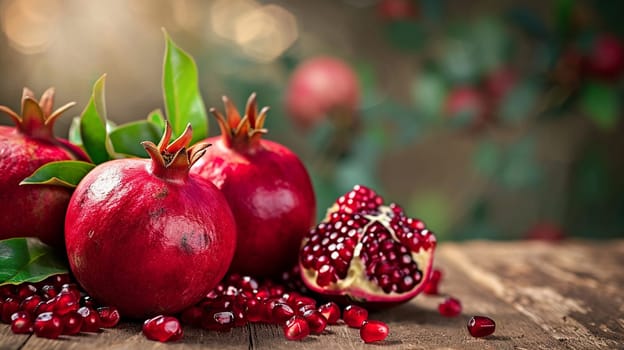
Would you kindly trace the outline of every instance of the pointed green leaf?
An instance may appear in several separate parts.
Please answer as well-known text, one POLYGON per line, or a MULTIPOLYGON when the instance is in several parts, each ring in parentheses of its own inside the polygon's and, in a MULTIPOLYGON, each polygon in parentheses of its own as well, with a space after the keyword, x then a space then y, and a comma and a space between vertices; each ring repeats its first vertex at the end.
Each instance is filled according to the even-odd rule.
POLYGON ((148 157, 148 155, 141 143, 143 141, 151 141, 155 143, 158 143, 162 133, 158 126, 153 122, 146 120, 141 120, 128 123, 119 126, 111 131, 110 138, 116 152, 124 155, 140 157, 148 157))
POLYGON ((208 122, 205 107, 199 91, 197 67, 193 58, 177 46, 172 40, 165 31, 166 45, 163 70, 163 90, 167 117, 171 123, 174 136, 180 136, 189 122, 193 129, 193 138, 191 144, 206 138, 208 134, 208 122))
POLYGON ((26 282, 32 283, 41 281, 53 275, 68 273, 68 268, 61 258, 55 255, 54 251, 48 246, 33 238, 12 238, 0 241, 0 285, 11 284, 20 284, 26 282))
POLYGON ((157 109, 151 112, 150 112, 147 118, 147 120, 155 124, 159 129, 159 134, 163 134, 162 133, 165 128, 165 119, 161 110, 157 109))
POLYGON ((97 80, 93 87, 93 93, 85 109, 81 115, 80 128, 80 133, 84 148, 95 164, 99 164, 112 159, 114 154, 108 135, 106 110, 105 101, 105 74, 97 80))
POLYGON ((78 116, 73 118, 69 128, 68 136, 68 140, 73 144, 78 146, 82 146, 82 138, 80 132, 80 128, 81 120, 80 116, 78 116))
POLYGON ((596 83, 589 83, 585 88, 582 93, 580 102, 582 110, 588 115, 590 119, 600 127, 604 129, 611 129, 616 125, 619 114, 620 105, 616 89, 604 84, 596 83))
POLYGON ((21 185, 41 184, 62 186, 70 188, 75 188, 82 178, 95 167, 95 164, 81 161, 57 161, 47 163, 39 168, 30 176, 24 179, 20 184, 21 185))

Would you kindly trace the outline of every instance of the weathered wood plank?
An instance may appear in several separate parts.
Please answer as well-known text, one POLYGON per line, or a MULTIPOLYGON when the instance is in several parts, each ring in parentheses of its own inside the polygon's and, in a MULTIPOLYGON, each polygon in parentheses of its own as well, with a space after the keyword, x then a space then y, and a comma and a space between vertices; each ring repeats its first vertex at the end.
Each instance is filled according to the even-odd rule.
POLYGON ((31 336, 32 335, 16 335, 12 333, 10 327, 6 325, 0 324, 0 350, 7 350, 18 349, 26 343, 31 336))
POLYGON ((624 246, 621 242, 589 243, 568 243, 556 245, 535 242, 513 243, 496 243, 475 242, 462 245, 447 245, 442 252, 444 256, 461 268, 468 277, 511 305, 522 314, 530 318, 541 328, 570 349, 601 348, 614 348, 624 343, 624 329, 622 320, 624 276, 621 269, 624 246))

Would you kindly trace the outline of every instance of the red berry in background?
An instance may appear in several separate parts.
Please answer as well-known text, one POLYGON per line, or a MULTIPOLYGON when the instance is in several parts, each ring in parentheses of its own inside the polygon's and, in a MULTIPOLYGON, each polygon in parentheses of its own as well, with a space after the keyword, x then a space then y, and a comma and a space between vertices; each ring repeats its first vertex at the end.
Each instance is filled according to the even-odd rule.
POLYGON ((286 109, 288 114, 296 124, 303 128, 309 128, 319 123, 330 114, 339 119, 334 122, 344 125, 352 124, 360 97, 360 88, 356 74, 347 63, 337 58, 321 56, 309 59, 299 65, 290 78, 285 97, 286 109))
POLYGON ((305 319, 301 316, 296 315, 291 318, 287 321, 283 327, 284 334, 286 339, 291 340, 301 340, 307 337, 310 333, 310 329, 305 319))
POLYGON ((221 128, 222 135, 206 139, 205 142, 213 144, 191 170, 191 175, 197 175, 214 183, 225 196, 236 220, 237 246, 229 271, 259 277, 270 277, 279 278, 284 268, 296 264, 299 246, 303 237, 316 220, 316 200, 310 177, 304 165, 297 155, 286 147, 278 143, 263 139, 265 132, 264 123, 269 108, 257 109, 256 95, 252 94, 247 102, 245 113, 242 117, 235 106, 227 97, 223 96, 226 112, 225 117, 215 109, 211 109, 221 128))
POLYGON ((447 297, 443 302, 438 305, 438 310, 440 314, 445 317, 455 317, 460 315, 462 310, 461 302, 457 299, 452 297, 447 297))
POLYGON ((511 67, 500 67, 486 74, 483 81, 483 87, 489 101, 490 102, 495 105, 499 104, 515 85, 518 79, 518 75, 511 67))
POLYGON ((55 339, 59 337, 62 333, 63 327, 61 319, 57 316, 50 312, 46 312, 38 315, 35 320, 33 328, 35 335, 42 337, 51 339, 55 339))
POLYGON ((143 325, 142 332, 148 339, 163 342, 177 341, 183 337, 183 331, 179 321, 174 317, 160 315, 146 320, 143 325))
POLYGON ((360 336, 362 340, 366 343, 370 343, 382 341, 386 339, 389 333, 389 328, 385 322, 374 320, 369 320, 364 322, 364 323, 360 329, 360 336))
POLYGON ((435 295, 439 294, 439 284, 442 278, 442 271, 438 269, 434 269, 432 272, 430 277, 425 286, 423 290, 423 293, 429 295, 435 295))
POLYGON ((487 105, 485 97, 476 87, 468 86, 459 86, 452 89, 447 96, 444 107, 444 111, 445 115, 451 122, 460 126, 473 127, 481 126, 486 120, 487 116, 487 105))
POLYGON ((552 242, 557 242, 562 240, 566 238, 566 234, 560 226, 554 223, 548 222, 542 222, 538 223, 531 227, 527 231, 525 235, 525 239, 532 240, 538 240, 552 242))
POLYGON ((418 13, 414 0, 380 0, 377 5, 377 12, 382 19, 389 21, 408 19, 416 17, 418 13))
POLYGON ((494 332, 496 327, 495 323, 491 318, 483 316, 474 316, 468 321, 467 328, 470 334, 474 337, 484 337, 490 335, 494 332))
POLYGON ((301 277, 308 289, 328 299, 342 303, 354 300, 369 307, 386 307, 399 304, 410 300, 421 292, 430 276, 436 242, 435 236, 421 220, 408 217, 400 206, 394 203, 384 204, 383 198, 371 189, 357 184, 351 191, 339 197, 328 211, 325 218, 305 236, 300 252, 301 277))
POLYGON ((354 305, 348 305, 343 312, 343 319, 346 324, 350 327, 355 328, 360 328, 368 318, 368 311, 360 306, 354 305))
POLYGON ((118 159, 100 164, 88 173, 76 188, 67 211, 65 236, 69 263, 76 280, 95 299, 107 305, 114 305, 123 317, 138 318, 148 317, 161 313, 177 313, 197 302, 224 277, 233 255, 236 242, 236 227, 232 213, 223 194, 209 181, 188 171, 204 153, 207 145, 200 143, 188 148, 192 138, 190 124, 179 138, 170 143, 173 132, 168 122, 159 145, 147 141, 142 143, 151 159, 130 158, 118 159))
POLYGON ((63 112, 75 104, 70 102, 53 112, 54 89, 47 89, 38 102, 35 98, 33 92, 26 88, 23 91, 21 115, 4 106, 0 106, 0 110, 11 118, 16 127, 0 126, 0 171, 2 178, 0 185, 0 222, 0 239, 16 237, 36 236, 44 242, 58 248, 63 247, 63 226, 65 214, 72 192, 65 187, 49 185, 20 185, 21 181, 28 177, 41 166, 52 161, 71 160, 87 160, 88 158, 79 148, 70 144, 67 140, 55 137, 53 130, 54 123, 63 112))
POLYGON ((620 78, 624 69, 624 45, 621 40, 617 36, 610 34, 602 34, 597 37, 586 60, 587 69, 589 74, 595 77, 610 81, 616 80, 620 78))

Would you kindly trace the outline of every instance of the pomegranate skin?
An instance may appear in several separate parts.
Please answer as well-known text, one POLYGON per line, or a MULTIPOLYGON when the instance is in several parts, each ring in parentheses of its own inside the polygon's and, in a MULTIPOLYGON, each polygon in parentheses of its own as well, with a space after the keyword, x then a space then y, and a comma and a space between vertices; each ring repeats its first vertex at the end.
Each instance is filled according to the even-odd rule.
MULTIPOLYGON (((70 201, 65 224, 67 252, 71 270, 84 289, 99 302, 116 306, 123 317, 146 318, 161 314, 174 314, 197 302, 223 278, 232 259, 236 241, 236 232, 234 219, 225 199, 218 189, 206 180, 188 174, 188 163, 186 169, 159 169, 154 159, 122 159, 103 163, 91 171, 78 185, 70 201)), ((177 156, 180 152, 171 152, 177 156)))
POLYGON ((245 151, 239 151, 226 146, 218 136, 205 141, 214 144, 191 170, 212 181, 224 194, 236 219, 238 238, 238 243, 230 271, 246 275, 266 277, 276 276, 286 268, 296 263, 298 250, 303 237, 315 221, 316 202, 310 179, 304 166, 296 155, 284 146, 268 140, 262 140, 258 147, 245 151))
POLYGON ((54 120, 65 109, 71 107, 73 103, 61 108, 49 121, 53 100, 53 89, 48 89, 39 103, 34 99, 31 91, 25 88, 22 109, 30 113, 20 116, 5 107, 0 107, 2 111, 12 117, 17 127, 0 126, 0 192, 0 239, 19 237, 37 237, 46 243, 59 249, 63 247, 63 229, 65 212, 71 196, 71 190, 60 186, 44 185, 20 185, 21 181, 28 177, 41 166, 52 161, 73 160, 85 160, 89 159, 83 152, 66 140, 54 137, 52 131, 54 120))
POLYGON ((191 170, 191 174, 196 174, 209 180, 219 188, 225 196, 236 219, 238 242, 230 272, 259 277, 279 277, 280 273, 295 264, 302 239, 309 229, 314 225, 316 213, 316 202, 311 180, 303 164, 297 156, 285 146, 260 138, 267 131, 261 127, 266 116, 267 108, 262 109, 258 115, 255 94, 252 94, 247 103, 246 114, 242 119, 232 102, 224 96, 227 114, 227 120, 215 110, 211 110, 219 122, 222 130, 222 135, 204 140, 213 145, 191 170))

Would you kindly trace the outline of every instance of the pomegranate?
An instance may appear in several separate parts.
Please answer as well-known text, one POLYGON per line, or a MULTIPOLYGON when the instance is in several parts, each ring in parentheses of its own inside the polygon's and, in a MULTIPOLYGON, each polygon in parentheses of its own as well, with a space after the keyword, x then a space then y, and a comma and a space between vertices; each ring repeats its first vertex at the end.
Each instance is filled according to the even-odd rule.
POLYGON ((71 191, 64 187, 49 185, 26 185, 20 186, 20 182, 41 166, 52 161, 71 160, 88 160, 86 154, 66 140, 54 137, 53 128, 55 122, 62 113, 74 105, 73 101, 53 111, 54 92, 52 88, 45 91, 38 102, 31 90, 25 87, 23 91, 21 116, 5 106, 0 106, 0 110, 8 115, 15 122, 15 127, 0 126, 0 171, 2 178, 0 185, 0 239, 15 237, 36 236, 44 242, 59 248, 63 246, 63 225, 66 209, 71 196, 71 191))
POLYGON ((314 126, 323 121, 327 116, 331 115, 336 123, 342 125, 349 125, 353 123, 360 96, 360 90, 356 74, 348 64, 341 60, 333 57, 320 56, 306 60, 294 71, 290 79, 285 99, 287 113, 296 124, 304 129, 314 126))
POLYGON ((369 306, 390 306, 409 300, 422 291, 431 273, 436 239, 422 221, 407 217, 399 205, 394 204, 384 205, 382 198, 369 188, 357 185, 353 190, 340 197, 328 211, 324 220, 309 232, 302 243, 300 254, 301 277, 310 290, 344 303, 351 301, 369 306))
POLYGON ((619 79, 624 71, 624 46, 617 36, 610 34, 601 34, 595 41, 591 51, 586 59, 586 63, 588 71, 592 76, 606 80, 615 80, 619 79))
POLYGON ((417 16, 418 12, 417 8, 413 0, 381 0, 377 5, 377 12, 381 18, 387 21, 405 20, 406 19, 414 18, 417 16))
POLYGON ((236 241, 235 222, 226 200, 217 188, 208 181, 189 173, 189 169, 204 154, 207 144, 200 144, 187 148, 192 136, 190 124, 179 138, 169 144, 172 132, 168 123, 158 146, 148 141, 142 143, 151 159, 120 159, 102 163, 85 176, 75 190, 69 205, 65 224, 67 252, 71 270, 79 283, 94 299, 116 307, 124 317, 138 318, 178 312, 196 302, 218 283, 225 274, 233 255, 236 241))
POLYGON ((210 112, 216 117, 222 132, 221 136, 205 140, 214 144, 191 170, 191 175, 198 175, 213 182, 224 194, 236 219, 238 242, 230 271, 260 277, 278 277, 285 267, 296 264, 298 248, 303 237, 315 221, 316 202, 310 178, 304 166, 297 155, 284 146, 261 138, 268 131, 262 128, 269 108, 264 108, 258 113, 255 93, 247 101, 245 114, 242 118, 234 105, 227 97, 223 97, 227 118, 213 108, 210 112))

